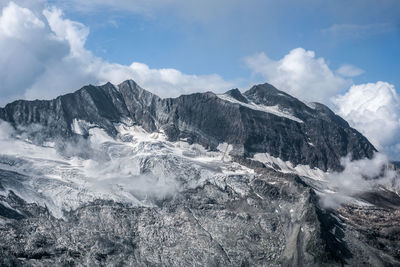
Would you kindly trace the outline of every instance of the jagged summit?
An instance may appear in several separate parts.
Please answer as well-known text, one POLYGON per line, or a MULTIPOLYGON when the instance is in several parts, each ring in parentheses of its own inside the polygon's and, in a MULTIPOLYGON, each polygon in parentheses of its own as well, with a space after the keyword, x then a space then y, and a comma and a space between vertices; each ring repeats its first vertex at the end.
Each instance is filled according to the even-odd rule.
POLYGON ((245 96, 252 101, 257 104, 261 104, 269 106, 280 105, 284 108, 289 108, 295 110, 302 110, 306 111, 311 112, 310 108, 302 102, 296 98, 284 92, 277 89, 273 86, 267 83, 264 84, 256 85, 244 93, 244 97, 245 96))
POLYGON ((246 95, 257 95, 261 97, 263 97, 269 95, 281 95, 293 98, 293 97, 282 91, 277 89, 277 88, 272 85, 268 83, 263 83, 265 84, 261 84, 255 85, 245 92, 246 95))
POLYGON ((239 89, 235 88, 237 89, 232 89, 226 92, 225 95, 232 97, 232 98, 237 100, 239 101, 247 104, 249 101, 243 96, 239 90, 239 89))
POLYGON ((233 145, 233 153, 238 156, 245 157, 258 153, 268 153, 275 157, 297 164, 305 164, 325 170, 340 168, 340 158, 351 153, 355 159, 371 157, 375 149, 360 133, 350 127, 343 119, 336 115, 328 108, 320 104, 313 109, 297 99, 268 84, 255 85, 243 94, 236 88, 223 95, 218 95, 208 92, 163 99, 145 90, 131 79, 115 86, 110 83, 99 86, 88 85, 75 92, 45 101, 18 101, 11 103, 0 109, 0 119, 7 121, 16 126, 39 124, 43 126, 43 134, 49 138, 60 137, 70 137, 76 135, 73 125, 75 121, 84 121, 102 128, 112 135, 117 133, 113 124, 129 119, 149 132, 164 130, 170 140, 186 139, 193 143, 198 143, 210 149, 214 149, 220 144, 225 142, 233 145))

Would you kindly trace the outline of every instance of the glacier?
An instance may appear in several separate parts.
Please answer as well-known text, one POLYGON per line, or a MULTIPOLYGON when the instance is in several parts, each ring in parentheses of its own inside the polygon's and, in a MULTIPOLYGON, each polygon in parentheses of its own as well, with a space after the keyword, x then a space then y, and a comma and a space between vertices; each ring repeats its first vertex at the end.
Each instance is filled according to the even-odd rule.
POLYGON ((120 123, 115 125, 119 135, 115 138, 110 136, 102 129, 84 121, 74 120, 74 130, 80 134, 88 132, 88 144, 68 143, 61 149, 57 149, 56 145, 46 143, 42 145, 35 144, 18 136, 12 138, 0 139, 0 169, 21 174, 26 177, 16 181, 1 180, 3 187, 1 194, 6 195, 10 190, 29 203, 35 203, 49 208, 53 215, 58 218, 62 217, 64 211, 69 211, 77 208, 83 204, 99 199, 111 200, 136 206, 152 206, 152 200, 162 198, 188 188, 196 188, 208 182, 218 185, 233 183, 232 176, 239 175, 254 176, 254 171, 230 160, 229 152, 232 148, 227 144, 219 145, 220 151, 209 151, 197 144, 190 144, 183 140, 176 142, 169 142, 163 132, 148 133, 142 127, 131 124, 120 123))

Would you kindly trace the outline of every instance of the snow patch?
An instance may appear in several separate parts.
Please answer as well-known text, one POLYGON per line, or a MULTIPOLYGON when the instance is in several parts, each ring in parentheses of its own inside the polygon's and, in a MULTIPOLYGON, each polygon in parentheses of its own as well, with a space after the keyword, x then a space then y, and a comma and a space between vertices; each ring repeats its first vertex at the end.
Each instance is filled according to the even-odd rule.
POLYGON ((310 102, 304 101, 303 103, 309 107, 309 108, 314 109, 315 109, 317 104, 314 102, 310 102))
POLYGON ((290 161, 283 161, 282 159, 274 157, 267 153, 256 153, 252 159, 260 162, 271 168, 272 168, 284 173, 293 173, 301 176, 305 176, 315 180, 322 180, 326 177, 327 173, 317 168, 312 168, 307 165, 298 165, 294 166, 290 161), (276 168, 276 166, 279 167, 280 168, 276 168))
POLYGON ((296 117, 288 111, 286 110, 282 110, 279 106, 279 105, 272 106, 258 105, 252 102, 246 103, 241 102, 225 94, 216 95, 219 97, 219 98, 229 102, 241 105, 251 109, 268 113, 281 117, 283 117, 300 123, 304 123, 302 120, 296 117))

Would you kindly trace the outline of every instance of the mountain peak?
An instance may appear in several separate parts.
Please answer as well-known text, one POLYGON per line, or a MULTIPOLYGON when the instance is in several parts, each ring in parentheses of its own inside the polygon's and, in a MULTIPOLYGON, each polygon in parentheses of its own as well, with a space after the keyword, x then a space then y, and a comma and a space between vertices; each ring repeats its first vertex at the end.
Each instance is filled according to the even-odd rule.
POLYGON ((138 85, 133 79, 130 79, 126 80, 122 82, 119 85, 118 83, 118 87, 123 86, 137 87, 138 85))
POLYGON ((263 83, 265 84, 259 84, 254 86, 244 93, 246 95, 256 95, 260 96, 271 95, 279 95, 284 96, 291 97, 291 96, 282 91, 278 90, 277 88, 272 85, 268 83, 263 83))
POLYGON ((232 89, 226 92, 225 95, 227 95, 239 101, 244 103, 248 103, 248 100, 243 96, 239 90, 240 89, 234 88, 236 89, 232 89))
POLYGON ((268 106, 274 106, 278 105, 282 108, 286 109, 290 109, 294 111, 300 111, 307 110, 310 108, 302 102, 296 98, 284 92, 279 90, 272 85, 267 83, 256 85, 250 89, 243 94, 246 98, 255 103, 268 106))

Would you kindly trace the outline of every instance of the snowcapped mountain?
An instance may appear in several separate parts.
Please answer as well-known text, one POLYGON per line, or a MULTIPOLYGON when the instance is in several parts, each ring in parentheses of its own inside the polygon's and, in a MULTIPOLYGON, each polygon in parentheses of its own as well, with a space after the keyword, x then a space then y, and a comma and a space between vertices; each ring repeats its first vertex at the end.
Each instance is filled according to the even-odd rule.
POLYGON ((375 155, 376 150, 368 140, 325 106, 317 103, 306 104, 268 84, 256 85, 244 93, 234 89, 220 95, 208 92, 163 99, 145 90, 131 80, 118 85, 86 86, 76 92, 47 101, 15 101, 0 109, 0 234, 0 265, 32 266, 77 265, 131 266, 186 265, 214 266, 225 265, 288 266, 395 265, 400 263, 398 227, 400 207, 396 171, 382 167, 386 159, 375 155), (358 181, 359 190, 342 190, 338 181, 351 181, 341 174, 349 175, 354 168, 360 176, 372 177, 358 181))

